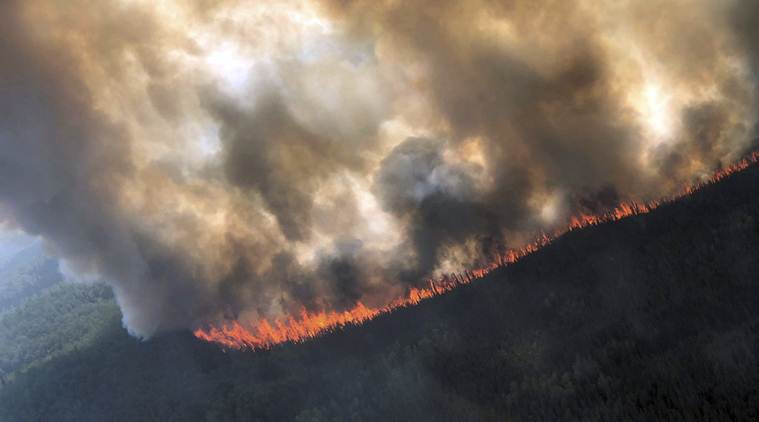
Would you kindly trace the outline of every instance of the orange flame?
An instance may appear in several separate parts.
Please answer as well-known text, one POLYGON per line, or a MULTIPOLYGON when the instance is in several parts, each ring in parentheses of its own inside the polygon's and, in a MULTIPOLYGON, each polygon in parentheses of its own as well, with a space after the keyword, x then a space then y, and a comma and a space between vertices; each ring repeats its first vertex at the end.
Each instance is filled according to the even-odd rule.
POLYGON ((571 218, 567 228, 558 231, 551 236, 543 234, 532 242, 518 249, 510 249, 486 266, 437 279, 428 281, 428 286, 423 288, 411 288, 404 297, 400 297, 383 307, 369 308, 359 301, 352 309, 340 312, 334 311, 308 312, 303 308, 298 317, 289 317, 271 322, 264 319, 252 326, 244 326, 238 321, 227 322, 221 325, 195 329, 194 334, 197 338, 210 342, 214 342, 231 349, 265 349, 277 344, 288 342, 298 343, 332 331, 338 330, 348 325, 359 325, 382 314, 391 312, 396 309, 417 304, 425 300, 452 290, 459 286, 484 277, 497 268, 511 264, 549 244, 554 240, 567 232, 636 215, 647 213, 661 205, 691 194, 706 186, 717 182, 732 174, 743 170, 759 160, 759 152, 753 152, 749 157, 716 172, 706 180, 685 188, 679 193, 659 201, 644 203, 633 201, 624 202, 608 212, 597 215, 580 214, 571 218))

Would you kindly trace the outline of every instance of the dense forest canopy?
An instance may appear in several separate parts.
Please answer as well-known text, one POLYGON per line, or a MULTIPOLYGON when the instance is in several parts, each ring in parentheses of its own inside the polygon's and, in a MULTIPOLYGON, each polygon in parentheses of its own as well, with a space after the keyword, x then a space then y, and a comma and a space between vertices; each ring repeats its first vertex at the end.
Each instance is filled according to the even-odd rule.
POLYGON ((0 421, 118 421, 609 420, 759 420, 759 120, 759 0, 0 0, 0 421))
POLYGON ((63 285, 52 289, 0 319, 0 365, 13 371, 0 390, 1 421, 198 420, 220 421, 445 420, 755 420, 759 415, 759 286, 755 272, 759 257, 759 198, 754 194, 759 178, 757 166, 647 214, 570 233, 540 251, 483 279, 416 306, 301 344, 288 344, 257 352, 225 350, 181 332, 142 342, 128 336, 120 325, 118 311, 105 287, 63 285), (20 356, 14 347, 30 349, 20 356))

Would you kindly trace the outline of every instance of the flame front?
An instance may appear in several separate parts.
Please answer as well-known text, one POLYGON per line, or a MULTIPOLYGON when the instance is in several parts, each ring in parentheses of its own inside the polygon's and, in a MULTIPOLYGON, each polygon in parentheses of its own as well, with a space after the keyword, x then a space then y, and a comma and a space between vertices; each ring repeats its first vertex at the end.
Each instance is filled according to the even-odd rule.
POLYGON ((691 194, 705 186, 715 183, 734 173, 744 170, 759 161, 759 152, 753 152, 749 157, 716 172, 706 180, 683 189, 680 193, 661 200, 644 203, 631 201, 622 203, 606 213, 595 215, 580 214, 571 218, 567 227, 550 235, 543 234, 533 241, 519 249, 511 249, 495 259, 487 266, 429 281, 426 288, 411 288, 404 297, 398 298, 384 307, 376 308, 368 307, 359 301, 352 309, 340 312, 336 311, 307 312, 304 308, 297 317, 291 317, 271 322, 265 319, 249 325, 238 321, 233 321, 217 326, 195 329, 194 334, 197 338, 210 342, 214 342, 231 349, 266 349, 278 344, 289 342, 298 343, 342 328, 348 325, 359 325, 382 314, 391 312, 396 309, 418 304, 423 301, 484 277, 496 269, 516 262, 522 258, 535 252, 567 232, 650 212, 661 205, 691 194))

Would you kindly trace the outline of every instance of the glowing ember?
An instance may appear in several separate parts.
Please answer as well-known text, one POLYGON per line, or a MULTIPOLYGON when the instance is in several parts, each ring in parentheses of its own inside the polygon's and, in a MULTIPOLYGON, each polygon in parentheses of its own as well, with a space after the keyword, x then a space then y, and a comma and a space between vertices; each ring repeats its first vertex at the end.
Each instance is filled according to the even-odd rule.
POLYGON ((249 326, 237 321, 229 322, 217 327, 199 328, 193 332, 196 337, 203 340, 217 343, 227 348, 240 349, 262 349, 286 342, 301 342, 341 328, 347 325, 358 325, 381 314, 391 312, 396 309, 417 304, 424 300, 451 290, 463 284, 467 284, 476 279, 482 278, 497 268, 514 263, 525 256, 533 253, 567 232, 607 222, 615 221, 631 216, 647 213, 664 203, 670 202, 699 190, 705 186, 719 181, 730 175, 743 170, 759 160, 759 152, 754 152, 749 157, 716 172, 708 179, 693 186, 686 187, 682 192, 666 199, 647 203, 625 202, 604 214, 594 215, 580 215, 571 218, 568 227, 558 231, 551 236, 543 234, 534 241, 518 249, 509 250, 485 267, 470 270, 461 274, 456 274, 437 280, 430 280, 427 288, 411 288, 406 295, 381 308, 370 308, 359 302, 352 309, 340 312, 332 311, 310 313, 302 310, 299 316, 271 322, 264 320, 249 326))

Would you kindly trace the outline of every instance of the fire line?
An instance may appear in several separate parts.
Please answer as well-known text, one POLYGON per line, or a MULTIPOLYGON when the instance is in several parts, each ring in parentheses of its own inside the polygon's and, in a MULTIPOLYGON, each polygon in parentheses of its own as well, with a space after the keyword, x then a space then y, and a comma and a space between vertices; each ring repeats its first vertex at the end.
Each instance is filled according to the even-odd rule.
POLYGON ((568 232, 604 223, 616 221, 632 216, 648 213, 663 204, 669 203, 693 193, 708 185, 718 182, 728 176, 746 169, 751 165, 759 162, 759 152, 753 152, 746 158, 715 172, 712 176, 705 180, 685 188, 679 193, 663 199, 645 203, 633 201, 623 202, 613 209, 604 213, 595 215, 580 214, 571 218, 567 227, 550 235, 542 234, 532 242, 518 249, 511 249, 495 259, 489 265, 434 280, 429 280, 425 288, 411 288, 405 296, 394 300, 384 307, 370 308, 359 301, 353 308, 345 311, 331 311, 307 312, 304 308, 297 317, 291 316, 271 322, 265 319, 250 325, 236 321, 227 322, 217 326, 212 325, 194 330, 195 337, 205 341, 217 343, 223 347, 233 349, 267 349, 275 345, 288 342, 299 343, 342 328, 349 325, 359 325, 380 315, 392 312, 396 309, 415 305, 434 296, 440 295, 485 276, 495 269, 512 264, 544 247, 568 232))

